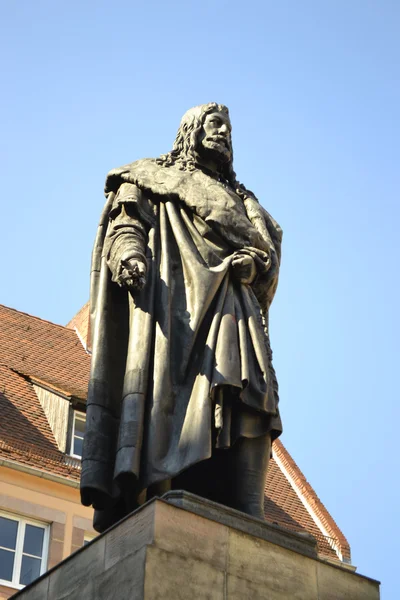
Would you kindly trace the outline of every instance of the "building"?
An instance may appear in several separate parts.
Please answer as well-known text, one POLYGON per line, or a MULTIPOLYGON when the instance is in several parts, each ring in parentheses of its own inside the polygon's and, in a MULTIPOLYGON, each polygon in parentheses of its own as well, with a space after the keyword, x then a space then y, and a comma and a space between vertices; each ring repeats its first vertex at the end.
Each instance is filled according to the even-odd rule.
MULTIPOLYGON (((96 535, 92 527, 92 509, 81 506, 79 494, 80 460, 85 420, 85 401, 90 365, 90 354, 87 348, 89 332, 87 305, 64 327, 0 305, 0 583, 0 599, 7 599, 16 591, 56 564, 96 535)), ((325 560, 339 562, 352 570, 349 544, 334 521, 279 439, 274 443, 273 455, 265 487, 265 519, 297 532, 309 532, 317 538, 319 556, 325 560)))

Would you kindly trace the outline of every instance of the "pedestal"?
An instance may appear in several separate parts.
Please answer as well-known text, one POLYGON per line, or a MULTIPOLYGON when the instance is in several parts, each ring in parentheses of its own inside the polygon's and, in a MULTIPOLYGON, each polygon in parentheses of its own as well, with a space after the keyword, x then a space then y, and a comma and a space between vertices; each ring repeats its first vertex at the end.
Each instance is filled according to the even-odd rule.
POLYGON ((142 507, 55 567, 25 589, 13 596, 17 600, 166 600, 379 600, 379 583, 369 578, 358 575, 347 568, 330 564, 317 557, 315 540, 311 536, 293 533, 278 526, 266 523, 185 492, 170 492, 161 499, 155 499, 142 507))

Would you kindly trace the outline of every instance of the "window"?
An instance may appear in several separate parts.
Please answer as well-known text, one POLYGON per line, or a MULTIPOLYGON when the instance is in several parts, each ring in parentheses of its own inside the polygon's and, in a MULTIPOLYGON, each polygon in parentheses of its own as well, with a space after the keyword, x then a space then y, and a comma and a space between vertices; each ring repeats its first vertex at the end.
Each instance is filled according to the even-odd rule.
POLYGON ((81 458, 82 454, 83 441, 85 428, 85 424, 86 418, 85 414, 75 411, 73 417, 73 424, 71 442, 71 449, 70 454, 76 457, 81 458))
POLYGON ((46 570, 48 539, 48 526, 12 515, 0 512, 0 584, 20 588, 30 583, 46 570))

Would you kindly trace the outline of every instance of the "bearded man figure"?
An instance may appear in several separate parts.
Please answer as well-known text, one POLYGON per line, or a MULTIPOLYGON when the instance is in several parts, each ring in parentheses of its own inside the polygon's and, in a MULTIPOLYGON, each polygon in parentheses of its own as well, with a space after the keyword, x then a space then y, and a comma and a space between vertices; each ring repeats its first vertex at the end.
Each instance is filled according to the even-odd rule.
POLYGON ((278 407, 278 392, 268 334, 268 310, 277 287, 282 230, 248 190, 235 179, 229 113, 225 106, 212 103, 190 109, 183 117, 172 151, 158 159, 140 160, 110 172, 106 181, 107 203, 103 211, 93 253, 91 287, 92 366, 87 403, 87 420, 82 463, 81 496, 83 504, 95 506, 95 528, 100 532, 138 506, 145 499, 171 489, 183 489, 263 519, 264 488, 272 442, 282 431, 278 407))

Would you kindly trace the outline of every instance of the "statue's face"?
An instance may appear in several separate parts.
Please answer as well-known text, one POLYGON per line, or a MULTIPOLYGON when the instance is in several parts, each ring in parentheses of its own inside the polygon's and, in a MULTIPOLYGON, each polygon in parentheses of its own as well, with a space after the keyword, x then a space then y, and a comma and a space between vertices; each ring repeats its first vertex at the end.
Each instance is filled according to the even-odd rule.
POLYGON ((229 116, 222 112, 216 111, 206 115, 203 124, 199 140, 199 146, 197 150, 201 155, 209 157, 218 162, 223 163, 229 162, 232 158, 231 131, 231 125, 229 116))

